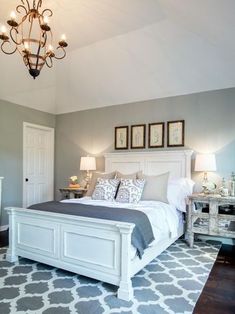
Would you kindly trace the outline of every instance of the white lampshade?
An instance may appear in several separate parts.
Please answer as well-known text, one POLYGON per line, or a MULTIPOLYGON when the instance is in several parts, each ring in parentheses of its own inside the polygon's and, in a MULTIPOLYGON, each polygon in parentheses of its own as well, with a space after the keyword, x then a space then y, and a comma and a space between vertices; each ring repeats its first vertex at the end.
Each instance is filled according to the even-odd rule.
POLYGON ((87 171, 92 170, 96 170, 96 162, 95 157, 90 157, 86 156, 88 157, 81 157, 80 166, 80 170, 85 170, 87 171))
POLYGON ((215 155, 213 154, 198 154, 196 155, 195 166, 195 171, 205 172, 209 172, 216 171, 216 162, 215 155))

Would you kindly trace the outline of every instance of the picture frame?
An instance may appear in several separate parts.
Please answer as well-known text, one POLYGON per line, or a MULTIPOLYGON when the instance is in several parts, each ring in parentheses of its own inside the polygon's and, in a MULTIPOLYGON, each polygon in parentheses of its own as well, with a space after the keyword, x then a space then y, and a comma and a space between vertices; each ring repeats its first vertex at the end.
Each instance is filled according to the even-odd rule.
POLYGON ((115 127, 115 150, 123 150, 128 149, 129 141, 129 127, 127 126, 118 126, 120 127, 115 127))
POLYGON ((160 122, 156 123, 150 123, 148 126, 148 148, 159 148, 164 147, 164 141, 165 127, 165 123, 163 122, 160 122))
POLYGON ((167 146, 170 147, 177 147, 184 146, 185 130, 185 121, 183 120, 178 120, 174 121, 168 121, 167 124, 167 146))
POLYGON ((132 125, 131 128, 131 149, 138 149, 145 148, 145 143, 146 125, 144 124, 139 124, 137 125, 132 125))

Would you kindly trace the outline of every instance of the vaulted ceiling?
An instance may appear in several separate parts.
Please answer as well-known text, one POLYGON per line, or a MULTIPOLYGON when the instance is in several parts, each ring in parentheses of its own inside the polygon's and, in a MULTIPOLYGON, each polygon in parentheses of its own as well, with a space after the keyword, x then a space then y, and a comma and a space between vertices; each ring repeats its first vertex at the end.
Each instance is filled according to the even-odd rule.
MULTIPOLYGON (((29 75, 19 55, 7 56, 0 52, 0 99, 7 100, 22 105, 57 114, 62 113, 107 106, 210 90, 235 87, 235 0, 96 0, 43 0, 44 6, 52 9, 54 13, 51 23, 55 39, 59 37, 61 33, 66 33, 69 43, 68 53, 66 59, 55 63, 53 69, 44 68, 40 76, 34 81, 29 75)), ((1 0, 0 23, 4 23, 11 12, 21 0, 1 0)))

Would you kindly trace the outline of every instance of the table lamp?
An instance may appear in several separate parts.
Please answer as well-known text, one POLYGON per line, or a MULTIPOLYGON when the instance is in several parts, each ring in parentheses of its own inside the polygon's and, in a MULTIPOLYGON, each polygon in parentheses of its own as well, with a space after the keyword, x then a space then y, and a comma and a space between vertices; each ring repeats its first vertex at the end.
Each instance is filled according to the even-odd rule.
POLYGON ((200 172, 204 172, 204 176, 202 185, 203 189, 203 193, 207 193, 207 194, 211 192, 216 189, 216 184, 208 181, 208 177, 207 172, 212 172, 216 171, 216 163, 215 154, 198 154, 196 155, 195 164, 195 171, 200 172))
POLYGON ((92 170, 96 170, 96 162, 95 157, 91 157, 87 156, 88 157, 81 157, 80 166, 80 170, 82 170, 86 171, 86 177, 85 179, 86 183, 85 188, 88 188, 89 183, 91 175, 90 176, 90 171, 92 170))

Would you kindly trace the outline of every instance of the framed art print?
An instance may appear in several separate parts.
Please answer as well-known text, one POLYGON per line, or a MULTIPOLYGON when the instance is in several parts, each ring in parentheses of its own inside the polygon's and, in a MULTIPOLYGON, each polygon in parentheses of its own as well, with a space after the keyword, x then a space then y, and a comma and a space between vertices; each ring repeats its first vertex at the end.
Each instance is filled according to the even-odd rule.
POLYGON ((129 134, 129 130, 128 126, 121 126, 119 127, 115 127, 115 149, 117 150, 128 149, 128 142, 129 134))
POLYGON ((160 122, 162 123, 153 123, 149 124, 148 129, 148 147, 151 148, 157 148, 164 147, 164 122, 160 122))
POLYGON ((185 121, 183 120, 179 120, 177 121, 168 121, 167 124, 167 146, 169 147, 173 147, 184 146, 184 139, 185 125, 185 121))
POLYGON ((131 128, 131 147, 132 149, 145 148, 145 140, 146 126, 145 124, 141 124, 139 125, 132 125, 131 128))

